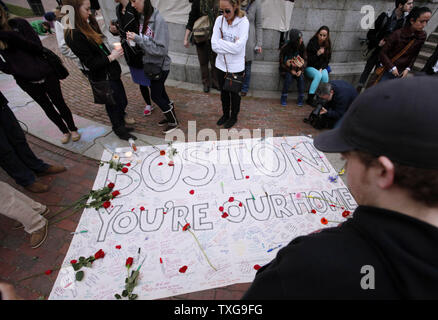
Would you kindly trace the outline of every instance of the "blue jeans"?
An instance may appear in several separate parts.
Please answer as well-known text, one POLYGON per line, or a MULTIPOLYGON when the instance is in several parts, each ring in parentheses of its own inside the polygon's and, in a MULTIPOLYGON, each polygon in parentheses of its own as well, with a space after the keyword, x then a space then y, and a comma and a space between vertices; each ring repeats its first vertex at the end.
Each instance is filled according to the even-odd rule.
POLYGON ((287 94, 290 87, 294 80, 294 78, 297 82, 297 86, 299 95, 304 95, 304 76, 302 73, 300 77, 293 76, 291 73, 286 73, 285 76, 283 87, 282 94, 287 94))
POLYGON ((251 75, 251 73, 252 61, 248 61, 246 62, 245 63, 245 75, 241 91, 247 93, 249 90, 251 75))
POLYGON ((307 67, 305 70, 305 74, 308 78, 312 79, 312 82, 309 90, 309 94, 315 94, 316 91, 320 83, 321 82, 325 83, 329 82, 329 78, 328 71, 324 68, 320 73, 320 71, 312 67, 307 67))

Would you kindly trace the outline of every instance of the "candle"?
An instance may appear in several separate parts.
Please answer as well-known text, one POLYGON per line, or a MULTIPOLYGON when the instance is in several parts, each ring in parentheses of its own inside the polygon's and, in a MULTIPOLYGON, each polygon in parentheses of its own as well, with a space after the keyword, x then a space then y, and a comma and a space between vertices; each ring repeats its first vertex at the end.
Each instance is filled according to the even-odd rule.
POLYGON ((114 49, 118 50, 122 49, 121 43, 119 42, 115 42, 117 43, 113 43, 114 49))

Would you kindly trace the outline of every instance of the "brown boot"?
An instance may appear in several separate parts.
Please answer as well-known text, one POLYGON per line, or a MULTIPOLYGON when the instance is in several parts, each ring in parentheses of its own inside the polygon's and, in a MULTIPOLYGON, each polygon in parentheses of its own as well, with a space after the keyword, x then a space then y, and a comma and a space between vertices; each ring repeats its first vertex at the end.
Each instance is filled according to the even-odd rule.
POLYGON ((47 175, 60 173, 66 171, 66 169, 64 166, 56 165, 50 165, 46 171, 39 173, 35 174, 38 176, 43 176, 47 175))
POLYGON ((31 234, 30 244, 33 249, 37 248, 42 245, 45 240, 46 240, 48 232, 48 222, 46 221, 45 225, 40 229, 36 231, 31 234))
POLYGON ((48 191, 49 187, 46 185, 39 182, 35 182, 29 186, 23 187, 27 190, 34 193, 43 193, 48 191))
MULTIPOLYGON (((17 221, 14 225, 13 229, 15 230, 20 229, 24 227, 21 223, 17 221)), ((44 217, 47 216, 50 211, 51 210, 47 207, 46 206, 46 210, 40 215, 44 217)))

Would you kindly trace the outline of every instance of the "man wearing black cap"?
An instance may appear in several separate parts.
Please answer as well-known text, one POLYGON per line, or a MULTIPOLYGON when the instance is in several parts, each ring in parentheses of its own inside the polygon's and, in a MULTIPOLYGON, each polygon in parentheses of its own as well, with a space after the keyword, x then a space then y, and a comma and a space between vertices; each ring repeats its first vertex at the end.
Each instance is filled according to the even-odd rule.
POLYGON ((297 238, 279 252, 273 261, 259 269, 252 285, 246 293, 243 299, 438 299, 438 259, 436 254, 438 241, 438 133, 436 127, 438 92, 438 79, 434 77, 415 77, 407 79, 399 79, 380 84, 368 90, 353 102, 339 128, 322 133, 314 141, 315 147, 324 152, 340 152, 346 161, 347 183, 359 206, 351 218, 337 227, 297 238))

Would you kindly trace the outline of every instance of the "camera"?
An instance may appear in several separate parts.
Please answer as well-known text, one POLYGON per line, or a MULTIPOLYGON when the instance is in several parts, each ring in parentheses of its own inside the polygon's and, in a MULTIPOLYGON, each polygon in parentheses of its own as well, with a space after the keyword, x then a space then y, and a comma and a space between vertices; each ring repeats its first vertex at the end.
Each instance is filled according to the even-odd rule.
POLYGON ((328 101, 323 99, 316 95, 316 99, 315 104, 316 106, 314 110, 310 113, 309 117, 304 119, 304 122, 309 124, 316 129, 323 129, 328 127, 328 122, 326 116, 320 114, 322 110, 328 102, 328 101))

